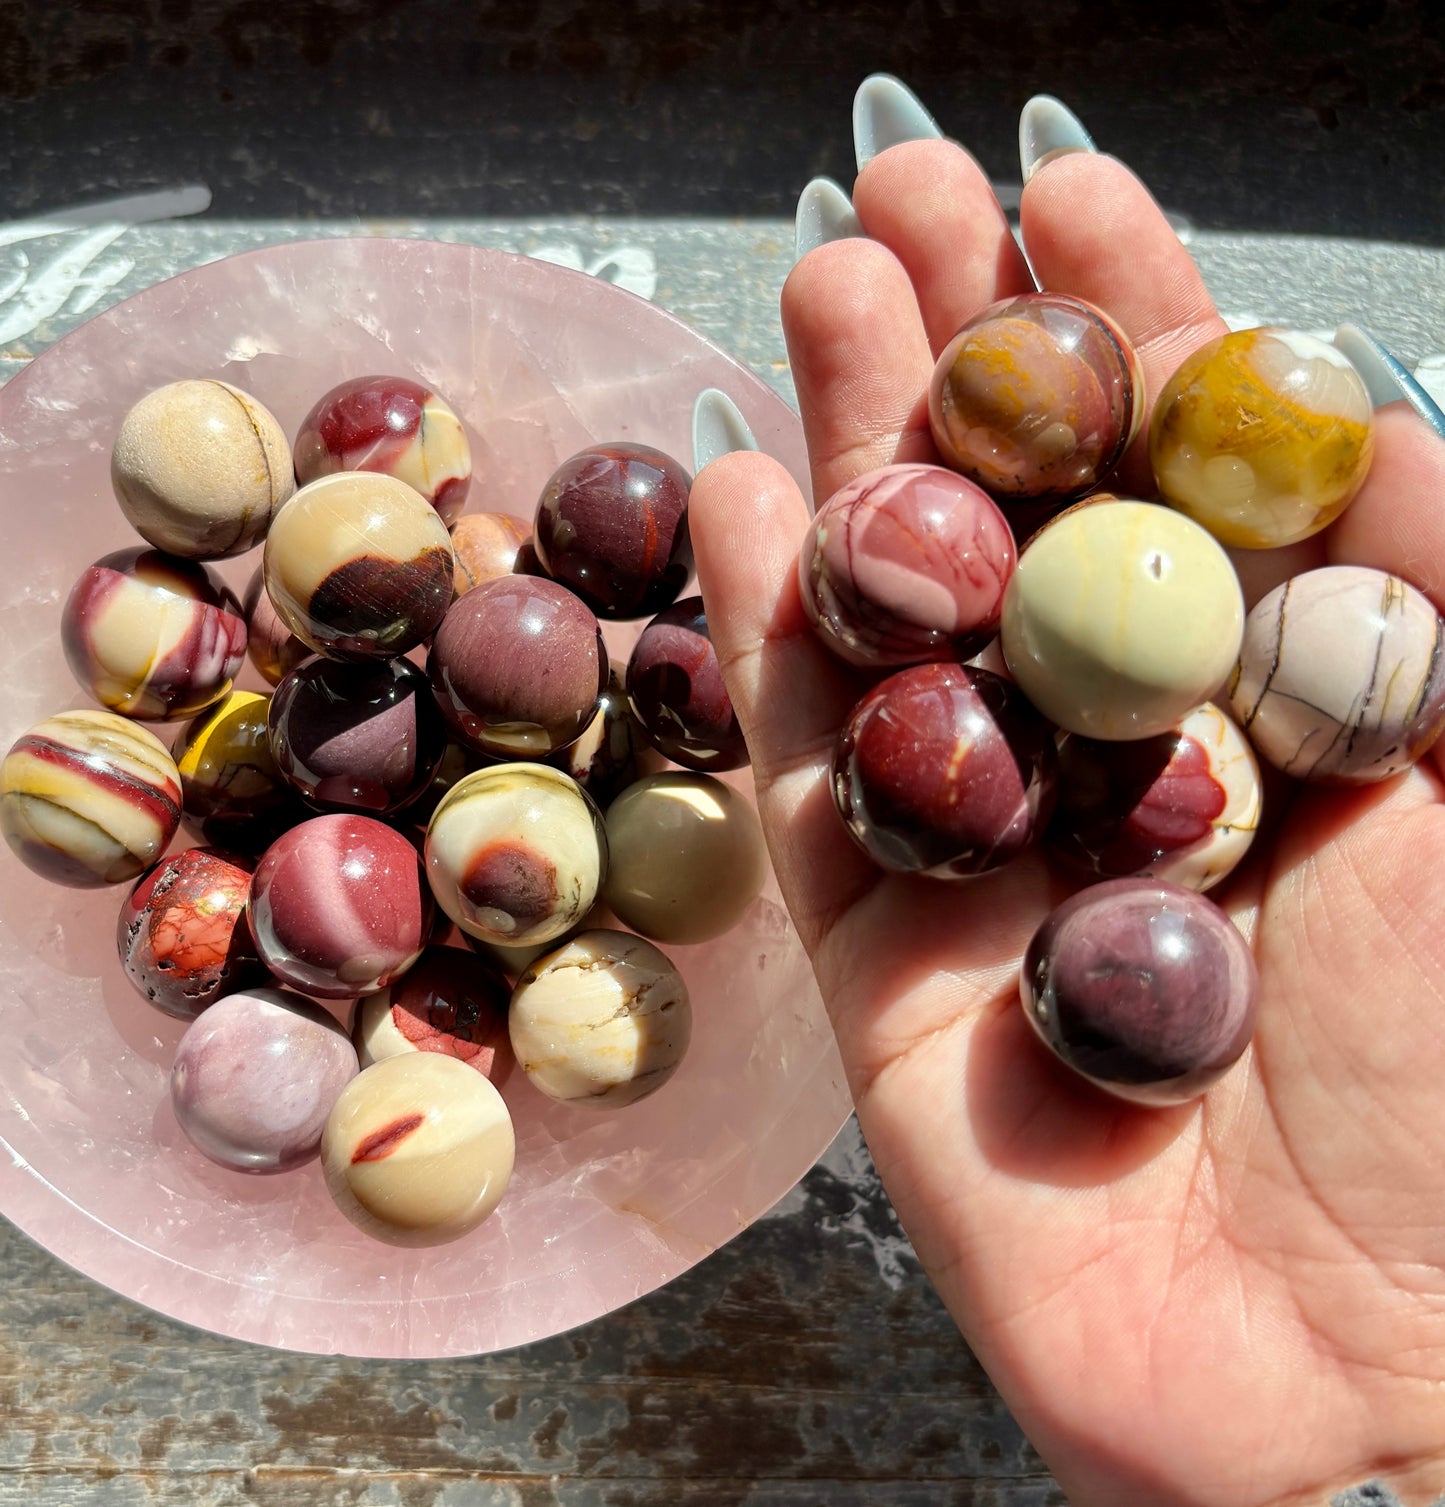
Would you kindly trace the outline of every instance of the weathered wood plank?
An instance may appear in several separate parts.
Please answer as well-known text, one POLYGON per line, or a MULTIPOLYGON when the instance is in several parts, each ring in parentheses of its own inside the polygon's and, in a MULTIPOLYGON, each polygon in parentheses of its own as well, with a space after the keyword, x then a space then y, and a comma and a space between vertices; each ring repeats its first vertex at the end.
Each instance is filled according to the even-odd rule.
POLYGON ((98 1288, 5 1227, 0 1239, 0 1506, 96 1500, 110 1504, 343 1502, 360 1504, 645 1507, 720 1503, 720 1507, 862 1507, 1054 1507, 1061 1499, 916 1266, 852 1129, 781 1209, 667 1288, 577 1331, 504 1355, 407 1362, 305 1356, 244 1345, 176 1324, 98 1288))

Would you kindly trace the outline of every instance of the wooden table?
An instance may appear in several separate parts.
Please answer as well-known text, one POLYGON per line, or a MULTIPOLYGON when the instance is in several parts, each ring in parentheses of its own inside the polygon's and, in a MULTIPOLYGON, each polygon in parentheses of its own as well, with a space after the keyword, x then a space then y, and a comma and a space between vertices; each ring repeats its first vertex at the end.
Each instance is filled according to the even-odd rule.
MULTIPOLYGON (((780 1207, 669 1287, 577 1331, 507 1354, 441 1361, 381 1362, 266 1351, 167 1321, 92 1284, 0 1222, 0 1505, 103 1504, 400 1504, 404 1507, 568 1503, 580 1507, 813 1507, 1047 1507, 1064 1501, 922 1277, 853 1124, 780 1207)), ((0 380, 95 309, 214 255, 304 234, 415 233, 547 254, 632 281, 733 351, 785 394, 791 391, 776 316, 777 294, 790 263, 792 228, 786 221, 575 220, 384 225, 177 222, 124 228, 97 250, 75 287, 33 297, 47 267, 89 230, 73 227, 28 240, 29 286, 0 303, 0 380), (26 295, 38 311, 30 327, 15 334, 26 295)), ((1445 252, 1369 243, 1205 235, 1194 248, 1224 308, 1325 329, 1348 317, 1366 325, 1412 364, 1445 344, 1445 252)))

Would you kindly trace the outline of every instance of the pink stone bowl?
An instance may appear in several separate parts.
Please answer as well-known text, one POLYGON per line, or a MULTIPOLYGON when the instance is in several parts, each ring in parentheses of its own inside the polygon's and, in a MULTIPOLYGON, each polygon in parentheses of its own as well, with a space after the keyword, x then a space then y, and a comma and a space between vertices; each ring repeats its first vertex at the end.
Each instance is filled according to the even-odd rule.
MULTIPOLYGON (((466 1239, 431 1250, 400 1250, 371 1241, 334 1210, 317 1165, 266 1178, 225 1171, 191 1148, 170 1110, 167 1077, 184 1024, 155 1012, 125 981, 113 947, 124 886, 91 893, 46 885, 0 846, 0 995, 6 1030, 0 1061, 0 1211, 56 1256, 108 1287, 170 1316, 226 1336, 300 1351, 411 1358, 490 1352, 544 1338, 589 1321, 661 1285, 732 1238, 779 1199, 824 1151, 850 1110, 842 1072, 814 979, 772 881, 742 927, 712 944, 672 949, 694 996, 695 1036, 683 1068, 653 1097, 611 1114, 552 1103, 515 1074, 505 1089, 518 1132, 517 1174, 498 1213, 466 1239)), ((0 752, 41 717, 88 702, 65 668, 58 632, 62 602, 79 571, 98 556, 135 541, 110 492, 109 451, 120 418, 145 391, 182 377, 217 376, 258 396, 292 436, 311 404, 338 381, 374 372, 406 374, 439 390, 467 423, 477 473, 466 509, 531 515, 543 481, 561 460, 594 441, 639 440, 690 462, 691 398, 710 385, 732 396, 764 448, 806 480, 805 450, 796 416, 763 382, 681 322, 639 298, 582 274, 513 255, 417 240, 355 239, 285 245, 228 258, 170 280, 89 321, 0 388, 0 484, 9 568, 0 591, 0 653, 9 681, 0 716, 0 752)), ((220 567, 239 590, 259 560, 254 552, 220 567)), ((609 647, 623 661, 638 627, 608 624, 609 647)), ((251 670, 239 683, 265 688, 251 670)))

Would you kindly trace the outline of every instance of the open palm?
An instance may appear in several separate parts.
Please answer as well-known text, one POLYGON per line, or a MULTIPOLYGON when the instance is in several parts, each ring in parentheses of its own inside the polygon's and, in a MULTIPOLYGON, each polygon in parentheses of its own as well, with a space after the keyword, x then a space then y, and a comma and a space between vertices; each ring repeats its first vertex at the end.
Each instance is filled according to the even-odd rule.
MULTIPOLYGON (((864 1131, 887 1189, 944 1301, 1076 1506, 1322 1504, 1333 1490, 1379 1475, 1413 1503, 1445 1489, 1445 787, 1434 764, 1360 793, 1280 790, 1268 838, 1220 898, 1253 941, 1262 982, 1259 1030, 1247 1058, 1199 1103, 1159 1112, 1114 1103, 1072 1078, 1040 1051, 1017 1004, 1017 964, 1032 930, 1068 887, 1033 855, 985 879, 955 885, 879 874, 853 847, 833 811, 826 772, 836 732, 862 683, 817 646, 798 603, 794 563, 808 511, 786 473, 762 455, 731 454, 704 470, 694 490, 693 531, 712 630, 749 743, 775 869, 829 1005, 864 1131)), ((798 264, 785 291, 783 313, 819 500, 862 471, 890 461, 934 459, 921 399, 937 350, 982 305, 1035 284, 981 172, 957 146, 917 141, 885 151, 860 174, 853 200, 868 237, 825 244, 798 264)), ((1151 391, 1222 324, 1182 246, 1139 183, 1112 159, 1082 153, 1049 163, 1025 191, 1022 229, 1038 285, 1103 304, 1137 342, 1151 391)), ((1372 477, 1344 520, 1310 545, 1241 562, 1251 596, 1282 575, 1328 560, 1388 567, 1445 603, 1445 449, 1402 404, 1381 411, 1372 477)), ((1135 452, 1117 489, 1149 496, 1147 463, 1135 452)))

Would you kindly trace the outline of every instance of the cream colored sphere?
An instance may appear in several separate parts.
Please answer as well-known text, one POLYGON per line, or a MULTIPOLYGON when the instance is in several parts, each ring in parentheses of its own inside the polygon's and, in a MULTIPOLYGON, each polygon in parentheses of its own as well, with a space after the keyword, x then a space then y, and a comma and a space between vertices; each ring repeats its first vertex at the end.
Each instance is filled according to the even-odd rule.
POLYGON ((667 956, 642 938, 614 930, 585 931, 537 961, 519 978, 508 1014, 513 1053, 531 1083, 550 1098, 598 1107, 621 1107, 648 1096, 670 1078, 686 1052, 691 1033, 691 1008, 685 981, 667 956))
POLYGON ((156 389, 138 401, 121 422, 111 455, 112 485, 124 515, 148 543, 170 553, 201 560, 218 559, 245 552, 265 536, 278 509, 295 491, 291 449, 279 421, 251 395, 217 379, 187 379, 156 389))
POLYGON ((1026 547, 1005 596, 1000 633, 1001 648, 1010 674, 1041 713, 1068 731, 1104 740, 1132 740, 1166 732, 1218 689, 1230 673, 1239 650, 1245 617, 1243 594, 1232 564, 1219 543, 1197 523, 1169 508, 1139 501, 1114 500, 1078 505, 1052 522, 1026 547))

